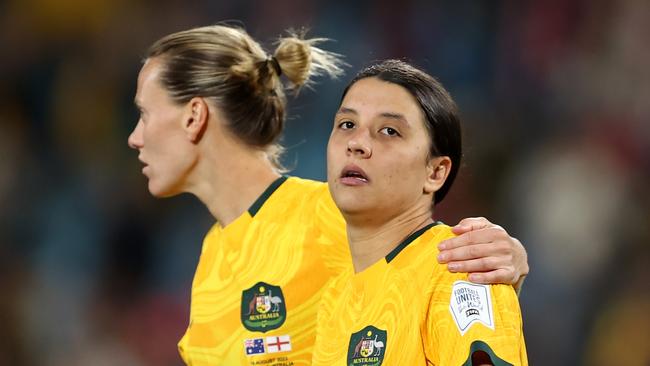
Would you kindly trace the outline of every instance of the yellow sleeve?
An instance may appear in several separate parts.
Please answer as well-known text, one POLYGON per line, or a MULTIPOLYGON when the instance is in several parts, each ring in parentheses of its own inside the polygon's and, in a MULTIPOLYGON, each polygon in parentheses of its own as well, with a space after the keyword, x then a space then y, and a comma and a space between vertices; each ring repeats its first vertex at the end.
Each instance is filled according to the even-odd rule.
POLYGON ((441 273, 435 281, 428 309, 422 331, 425 353, 429 361, 438 366, 455 365, 472 365, 472 357, 476 352, 476 357, 488 357, 494 365, 528 365, 523 335, 521 314, 516 293, 511 285, 483 285, 466 282, 466 274, 441 273))

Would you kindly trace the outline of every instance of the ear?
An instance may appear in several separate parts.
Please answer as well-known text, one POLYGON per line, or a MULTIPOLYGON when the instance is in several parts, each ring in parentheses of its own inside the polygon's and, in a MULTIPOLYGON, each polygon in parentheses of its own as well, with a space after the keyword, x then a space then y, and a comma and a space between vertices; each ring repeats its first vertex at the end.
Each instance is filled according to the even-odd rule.
POLYGON ((188 108, 184 122, 183 128, 184 128, 188 137, 193 143, 197 143, 202 138, 203 134, 207 127, 210 113, 209 107, 204 98, 198 97, 194 97, 188 102, 187 107, 188 108))
POLYGON ((436 192, 442 187, 446 180, 449 174, 451 169, 452 163, 450 158, 446 156, 438 156, 440 157, 435 157, 429 160, 427 164, 427 175, 423 189, 423 192, 427 194, 436 192))

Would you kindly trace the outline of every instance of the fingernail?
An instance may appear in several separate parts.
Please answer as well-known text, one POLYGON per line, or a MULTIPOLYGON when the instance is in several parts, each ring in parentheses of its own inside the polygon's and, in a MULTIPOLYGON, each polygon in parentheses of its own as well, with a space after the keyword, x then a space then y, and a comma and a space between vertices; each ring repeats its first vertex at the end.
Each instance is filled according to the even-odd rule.
POLYGON ((441 243, 439 244, 438 245, 438 249, 442 250, 446 249, 446 245, 445 243, 441 243))
POLYGON ((447 258, 447 254, 445 253, 439 253, 437 257, 439 261, 445 261, 447 258))
POLYGON ((448 268, 451 272, 452 271, 458 270, 459 266, 459 265, 455 263, 451 263, 449 265, 448 263, 448 268))
POLYGON ((469 280, 473 282, 479 282, 482 276, 474 274, 470 274, 468 277, 469 280))

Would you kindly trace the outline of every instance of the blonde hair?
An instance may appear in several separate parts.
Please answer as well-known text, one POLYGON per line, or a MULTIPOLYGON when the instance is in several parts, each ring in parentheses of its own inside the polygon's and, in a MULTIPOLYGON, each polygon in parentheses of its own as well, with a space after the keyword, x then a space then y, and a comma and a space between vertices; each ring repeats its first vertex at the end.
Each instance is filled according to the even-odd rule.
POLYGON ((186 103, 194 97, 203 97, 212 101, 224 114, 231 132, 247 145, 264 150, 277 168, 282 169, 278 159, 282 149, 277 141, 284 127, 286 108, 285 89, 297 92, 303 87, 310 84, 315 76, 326 75, 335 78, 343 73, 340 55, 317 48, 317 44, 325 40, 321 38, 304 39, 304 35, 293 32, 277 41, 273 56, 268 55, 259 43, 250 37, 244 29, 227 25, 215 25, 191 29, 167 35, 154 43, 146 54, 147 59, 156 57, 161 59, 163 67, 160 77, 161 84, 169 93, 173 100, 179 103, 186 103), (281 75, 285 76, 287 83, 283 83, 281 75))

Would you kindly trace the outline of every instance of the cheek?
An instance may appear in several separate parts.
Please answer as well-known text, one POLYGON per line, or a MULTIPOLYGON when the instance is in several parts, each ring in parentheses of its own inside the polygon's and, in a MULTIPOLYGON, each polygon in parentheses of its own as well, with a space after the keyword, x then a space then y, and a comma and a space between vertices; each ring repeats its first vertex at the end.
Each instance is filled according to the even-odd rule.
POLYGON ((173 175, 177 174, 178 170, 182 169, 188 164, 188 160, 192 157, 188 144, 191 144, 184 136, 182 131, 175 130, 170 127, 158 126, 150 126, 145 132, 147 158, 156 171, 156 175, 173 175))
POLYGON ((153 118, 146 127, 143 133, 143 138, 149 151, 158 155, 161 154, 166 154, 173 152, 174 146, 179 136, 179 132, 171 122, 169 119, 153 118))
POLYGON ((161 155, 165 162, 167 167, 172 173, 177 174, 185 173, 189 169, 196 157, 196 152, 193 145, 186 140, 181 138, 170 138, 167 142, 161 155))
POLYGON ((198 159, 195 151, 182 144, 175 144, 159 152, 156 164, 151 171, 150 188, 162 196, 171 196, 185 191, 187 182, 198 159))
POLYGON ((422 157, 418 154, 408 154, 404 155, 397 155, 391 160, 390 164, 391 168, 386 170, 384 176, 386 182, 391 186, 404 188, 418 186, 422 185, 426 176, 426 166, 422 157))

